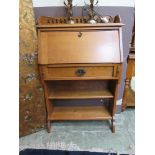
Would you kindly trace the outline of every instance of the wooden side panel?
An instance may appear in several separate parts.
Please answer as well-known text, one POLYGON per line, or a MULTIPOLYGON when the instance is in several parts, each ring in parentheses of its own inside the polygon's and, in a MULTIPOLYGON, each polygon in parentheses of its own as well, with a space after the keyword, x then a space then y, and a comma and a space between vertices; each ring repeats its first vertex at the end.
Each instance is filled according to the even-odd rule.
POLYGON ((119 35, 118 30, 105 30, 103 31, 100 30, 96 31, 71 31, 67 32, 61 31, 41 32, 40 35, 40 42, 39 63, 41 64, 45 64, 66 63, 119 63, 121 60, 119 42, 119 35))

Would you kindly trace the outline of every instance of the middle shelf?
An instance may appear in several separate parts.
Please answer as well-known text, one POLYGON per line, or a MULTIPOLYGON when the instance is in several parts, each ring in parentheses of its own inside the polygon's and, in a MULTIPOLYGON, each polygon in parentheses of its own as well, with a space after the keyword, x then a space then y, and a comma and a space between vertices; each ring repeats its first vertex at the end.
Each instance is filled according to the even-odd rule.
POLYGON ((113 81, 107 80, 101 81, 103 80, 92 80, 88 81, 75 81, 77 82, 71 81, 52 81, 48 82, 48 99, 81 99, 106 98, 114 98, 114 93, 110 90, 112 90, 112 85, 111 83, 115 82, 113 81))
POLYGON ((49 96, 48 98, 51 99, 84 99, 99 98, 112 98, 114 97, 110 91, 108 90, 97 90, 99 91, 95 90, 97 91, 91 90, 87 91, 85 90, 81 91, 79 90, 73 91, 57 90, 56 91, 52 91, 49 96))

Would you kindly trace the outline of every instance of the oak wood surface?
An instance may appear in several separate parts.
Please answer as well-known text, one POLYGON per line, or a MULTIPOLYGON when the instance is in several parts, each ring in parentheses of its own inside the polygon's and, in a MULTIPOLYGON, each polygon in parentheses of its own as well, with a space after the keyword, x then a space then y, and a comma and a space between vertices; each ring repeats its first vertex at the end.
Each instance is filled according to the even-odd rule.
POLYGON ((48 98, 51 99, 80 99, 99 98, 112 98, 114 97, 112 93, 111 93, 109 89, 109 85, 110 81, 105 81, 107 80, 101 81, 95 80, 93 80, 88 81, 54 81, 46 83, 49 85, 49 93, 50 93, 48 98))
POLYGON ((102 66, 82 66, 76 67, 72 66, 68 67, 64 67, 63 65, 59 67, 45 67, 44 70, 44 74, 45 72, 44 77, 46 79, 50 79, 50 77, 55 78, 71 77, 70 78, 78 77, 77 72, 80 68, 81 69, 85 72, 81 77, 110 77, 108 78, 113 77, 117 77, 116 70, 116 65, 102 66))
POLYGON ((52 113, 51 113, 49 117, 52 119, 50 120, 100 120, 111 119, 111 115, 106 107, 102 106, 67 106, 63 107, 65 106, 59 106, 61 107, 57 106, 57 107, 55 106, 52 113))
POLYGON ((127 71, 126 75, 126 79, 130 79, 130 81, 132 77, 135 76, 135 59, 130 57, 129 56, 128 63, 127 71))
POLYGON ((120 27, 125 25, 121 23, 105 23, 91 24, 86 24, 88 23, 84 24, 83 23, 81 24, 59 24, 45 25, 39 25, 35 26, 39 29, 42 29, 47 28, 45 29, 50 28, 72 28, 76 27, 81 28, 87 28, 91 27, 89 28, 102 27, 106 27, 104 28, 109 29, 109 27, 113 27, 113 29, 117 27, 120 27))
POLYGON ((120 79, 121 73, 121 66, 123 65, 117 64, 55 64, 53 65, 42 65, 40 66, 42 75, 43 75, 44 80, 82 80, 101 79, 99 80, 106 79, 112 79, 110 80, 120 79), (79 77, 76 73, 76 71, 79 69, 82 69, 86 72, 81 76, 79 77))
POLYGON ((47 98, 52 99, 92 99, 96 98, 94 99, 101 98, 101 99, 108 98, 112 98, 115 96, 108 90, 96 90, 98 91, 88 90, 87 91, 85 90, 81 91, 77 90, 73 92, 74 91, 68 90, 70 91, 65 90, 67 91, 61 90, 58 90, 51 92, 50 96, 47 98))
POLYGON ((126 106, 129 106, 134 107, 135 105, 135 92, 130 88, 126 90, 126 99, 125 97, 126 106))
POLYGON ((108 98, 112 98, 115 96, 108 90, 95 90, 97 91, 93 90, 73 90, 75 91, 69 90, 56 90, 52 92, 51 92, 48 98, 51 99, 93 99, 102 98, 100 99, 108 98))
POLYGON ((131 87, 131 83, 132 77, 135 77, 135 16, 134 18, 134 23, 132 31, 132 36, 131 43, 129 45, 129 49, 130 49, 127 62, 128 62, 127 69, 126 73, 125 86, 123 97, 122 107, 122 111, 124 111, 128 106, 135 107, 135 93, 132 89, 131 87))
POLYGON ((57 19, 42 17, 39 21, 39 25, 37 26, 38 32, 38 62, 42 79, 45 86, 46 96, 47 110, 50 104, 52 105, 52 109, 47 113, 48 117, 47 121, 48 123, 48 132, 50 132, 50 121, 69 120, 100 120, 109 119, 111 120, 112 132, 115 132, 115 118, 116 104, 118 89, 118 85, 120 81, 122 72, 123 53, 122 42, 122 30, 121 28, 123 25, 120 21, 119 15, 113 21, 117 23, 99 24, 86 24, 84 19, 78 17, 76 24, 66 24, 64 18, 55 18, 57 19), (53 105, 53 100, 63 100, 92 99, 98 99, 96 98, 109 99, 112 101, 108 107, 104 106, 68 106, 67 104, 64 106, 57 106, 53 105))
POLYGON ((42 64, 66 63, 86 63, 84 62, 91 63, 118 63, 121 61, 119 43, 119 39, 118 30, 108 31, 94 31, 90 30, 92 31, 80 31, 70 32, 72 31, 66 32, 60 32, 56 31, 50 32, 41 32, 40 35, 40 52, 45 53, 41 56, 41 58, 39 54, 39 63, 42 64))
MULTIPOLYGON (((69 26, 72 24, 67 24, 67 17, 54 17, 40 16, 38 19, 38 25, 45 25, 47 26, 55 24, 58 25, 65 25, 69 26)), ((80 24, 91 25, 93 25, 86 22, 90 19, 89 18, 88 16, 82 16, 84 17, 78 16, 74 16, 76 17, 72 17, 72 21, 73 19, 75 23, 74 25, 78 24, 78 25, 80 24)), ((99 24, 106 25, 106 26, 110 24, 125 25, 121 23, 121 19, 119 15, 115 15, 117 16, 111 16, 111 18, 112 18, 110 23, 103 23, 105 24, 98 22, 100 23, 96 23, 99 24)))
POLYGON ((133 78, 135 75, 135 56, 134 51, 133 53, 134 48, 132 48, 130 53, 128 57, 128 62, 127 69, 126 73, 125 86, 123 97, 122 110, 123 112, 126 108, 127 107, 135 107, 135 92, 132 90, 131 85, 132 76, 133 78))

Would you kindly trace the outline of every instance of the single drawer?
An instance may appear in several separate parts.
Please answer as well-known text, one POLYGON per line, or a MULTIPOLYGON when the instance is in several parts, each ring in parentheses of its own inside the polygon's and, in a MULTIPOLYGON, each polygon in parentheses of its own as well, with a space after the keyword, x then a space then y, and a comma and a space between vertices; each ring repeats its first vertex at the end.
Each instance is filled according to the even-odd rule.
POLYGON ((46 80, 59 79, 74 79, 87 79, 85 78, 92 79, 103 79, 116 78, 118 75, 118 65, 94 65, 96 66, 90 65, 81 65, 73 66, 63 65, 65 66, 59 65, 48 65, 44 67, 43 68, 44 79, 46 80))

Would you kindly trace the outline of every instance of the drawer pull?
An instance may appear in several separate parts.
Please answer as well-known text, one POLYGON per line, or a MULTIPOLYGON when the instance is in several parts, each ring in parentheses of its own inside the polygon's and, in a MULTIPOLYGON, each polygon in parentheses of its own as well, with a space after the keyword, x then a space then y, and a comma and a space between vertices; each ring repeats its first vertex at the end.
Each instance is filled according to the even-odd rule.
POLYGON ((76 73, 77 76, 82 76, 87 72, 83 69, 77 69, 75 73, 76 73))
POLYGON ((81 36, 82 38, 82 33, 80 31, 78 34, 79 39, 81 36))

